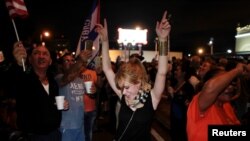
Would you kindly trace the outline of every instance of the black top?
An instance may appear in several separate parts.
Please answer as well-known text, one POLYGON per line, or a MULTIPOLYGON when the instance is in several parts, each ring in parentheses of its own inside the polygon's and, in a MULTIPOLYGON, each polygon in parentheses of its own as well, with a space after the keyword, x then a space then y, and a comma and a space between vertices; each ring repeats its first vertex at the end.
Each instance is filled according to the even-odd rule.
POLYGON ((61 120, 61 111, 57 110, 55 103, 55 97, 59 94, 58 90, 58 86, 55 80, 53 75, 47 74, 48 79, 49 83, 49 95, 45 90, 43 86, 38 77, 33 70, 28 70, 30 71, 23 72, 21 67, 16 66, 11 68, 8 72, 10 77, 9 78, 11 82, 10 90, 16 99, 17 121, 17 125, 19 129, 25 132, 31 133, 42 134, 46 134, 59 128, 61 120))
POLYGON ((153 108, 151 96, 149 93, 146 102, 142 108, 138 108, 135 112, 128 107, 126 104, 124 96, 122 96, 121 102, 121 106, 119 114, 119 120, 117 132, 115 136, 115 140, 117 141, 151 141, 151 133, 150 135, 151 126, 153 119, 153 118, 155 111, 153 108), (124 131, 127 125, 131 118, 132 117, 132 119, 126 131, 124 133, 124 131), (123 137, 119 140, 119 139, 121 136, 123 137), (134 116, 133 113, 133 111, 134 112, 134 116))

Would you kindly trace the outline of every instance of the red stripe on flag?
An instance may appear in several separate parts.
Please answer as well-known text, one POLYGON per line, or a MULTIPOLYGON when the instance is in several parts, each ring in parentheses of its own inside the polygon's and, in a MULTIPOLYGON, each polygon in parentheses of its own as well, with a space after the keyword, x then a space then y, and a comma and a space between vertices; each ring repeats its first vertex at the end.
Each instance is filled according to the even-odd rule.
POLYGON ((19 17, 24 18, 28 16, 28 12, 24 2, 23 0, 5 0, 6 2, 6 6, 9 11, 9 14, 11 18, 19 17))

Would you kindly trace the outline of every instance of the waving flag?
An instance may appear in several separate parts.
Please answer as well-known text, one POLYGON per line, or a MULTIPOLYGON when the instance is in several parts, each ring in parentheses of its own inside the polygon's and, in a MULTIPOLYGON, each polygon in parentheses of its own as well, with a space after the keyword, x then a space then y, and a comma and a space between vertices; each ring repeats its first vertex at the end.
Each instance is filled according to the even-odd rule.
POLYGON ((85 41, 90 40, 94 41, 93 42, 93 49, 94 47, 93 54, 91 60, 88 65, 88 68, 92 69, 95 65, 94 61, 96 57, 97 55, 98 57, 99 47, 99 41, 98 34, 99 33, 95 32, 95 25, 98 23, 100 23, 100 0, 94 0, 93 3, 92 10, 91 8, 90 14, 85 20, 82 31, 77 47, 76 54, 76 56, 79 55, 80 51, 84 49, 85 41))
MULTIPOLYGON (((12 22, 15 32, 17 40, 18 41, 20 41, 16 26, 14 20, 15 17, 26 18, 28 16, 28 12, 24 2, 23 0, 5 0, 6 4, 6 6, 9 12, 9 16, 11 17, 12 22)), ((22 58, 22 61, 23 71, 26 71, 24 58, 22 58)))
POLYGON ((6 7, 8 8, 9 14, 11 18, 19 17, 24 18, 28 16, 28 12, 24 2, 23 0, 5 0, 6 2, 6 7))

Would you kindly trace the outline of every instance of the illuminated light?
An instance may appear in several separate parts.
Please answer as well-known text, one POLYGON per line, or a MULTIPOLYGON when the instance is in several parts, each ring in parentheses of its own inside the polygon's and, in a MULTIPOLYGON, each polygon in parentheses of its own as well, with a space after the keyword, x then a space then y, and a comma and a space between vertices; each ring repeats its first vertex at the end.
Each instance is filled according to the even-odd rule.
POLYGON ((246 25, 248 26, 241 27, 237 27, 237 34, 235 36, 236 40, 235 44, 236 48, 235 46, 235 52, 249 52, 250 50, 250 25, 246 25))
POLYGON ((234 37, 238 38, 250 36, 250 33, 247 33, 243 34, 237 35, 234 37))
POLYGON ((44 31, 44 36, 49 37, 50 35, 50 34, 47 30, 45 33, 44 31))
POLYGON ((146 29, 142 30, 138 29, 134 30, 136 29, 124 29, 120 28, 118 29, 119 35, 119 39, 117 40, 119 44, 121 43, 125 45, 129 45, 127 44, 130 43, 133 45, 138 44, 145 44, 143 45, 147 44, 147 34, 148 30, 146 29))
POLYGON ((232 50, 230 49, 228 49, 227 52, 227 53, 231 54, 229 53, 232 53, 232 50))
POLYGON ((208 44, 209 45, 213 45, 213 40, 210 40, 208 44))
POLYGON ((210 55, 213 55, 213 47, 214 39, 215 38, 211 37, 208 44, 210 47, 210 55))
POLYGON ((198 50, 198 54, 203 54, 204 52, 205 51, 201 48, 199 49, 198 50))
POLYGON ((237 32, 237 34, 241 34, 250 32, 250 25, 247 25, 243 27, 238 27, 236 28, 237 32))
POLYGON ((188 54, 188 57, 191 57, 191 54, 188 54))
POLYGON ((41 41, 43 46, 45 46, 45 42, 42 42, 45 40, 42 38, 46 37, 46 38, 50 37, 50 32, 46 31, 45 31, 41 33, 40 36, 40 41, 41 41))
POLYGON ((72 52, 72 55, 75 55, 75 52, 72 52))
POLYGON ((42 46, 45 46, 45 42, 42 42, 42 46))

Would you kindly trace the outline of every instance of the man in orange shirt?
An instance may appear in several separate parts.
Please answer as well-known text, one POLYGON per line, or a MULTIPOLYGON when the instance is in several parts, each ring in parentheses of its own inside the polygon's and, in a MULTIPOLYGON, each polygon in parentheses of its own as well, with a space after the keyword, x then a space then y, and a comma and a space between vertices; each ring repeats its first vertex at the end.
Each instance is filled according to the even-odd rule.
POLYGON ((88 69, 84 69, 82 73, 82 78, 84 82, 88 81, 92 81, 91 93, 87 93, 87 90, 86 93, 85 93, 83 98, 84 106, 84 119, 85 137, 85 141, 92 141, 92 137, 93 129, 95 121, 97 115, 96 96, 96 89, 99 83, 98 84, 98 79, 96 71, 88 69))

